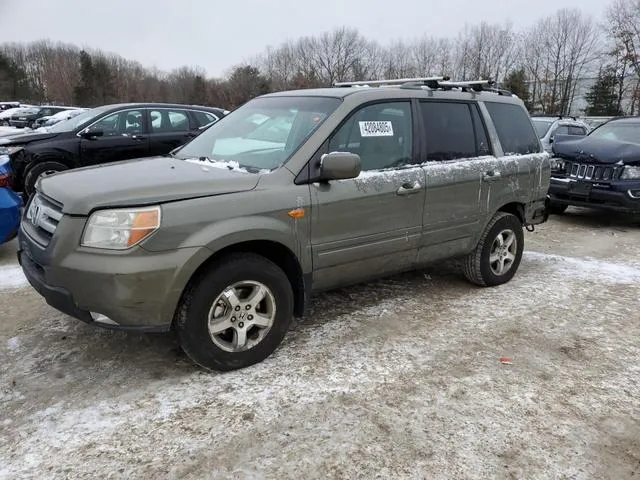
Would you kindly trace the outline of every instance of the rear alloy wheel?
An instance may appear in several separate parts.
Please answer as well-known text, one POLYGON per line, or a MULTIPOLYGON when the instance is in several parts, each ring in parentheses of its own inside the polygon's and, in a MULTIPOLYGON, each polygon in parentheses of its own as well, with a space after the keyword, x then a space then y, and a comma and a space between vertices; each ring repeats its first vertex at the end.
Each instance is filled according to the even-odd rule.
POLYGON ((181 347, 194 362, 208 369, 225 371, 243 368, 262 361, 272 354, 284 339, 293 317, 293 291, 287 275, 274 263, 261 256, 247 253, 229 256, 194 280, 184 293, 174 324, 181 347))
POLYGON ((67 170, 67 166, 59 162, 53 161, 47 161, 36 164, 27 171, 24 183, 24 192, 27 198, 31 197, 35 192, 35 186, 40 178, 50 174, 62 171, 67 170))
POLYGON ((515 215, 504 212, 498 212, 487 225, 475 250, 464 259, 463 270, 465 277, 470 281, 481 286, 495 286, 506 283, 513 278, 520 264, 524 248, 524 236, 521 221, 515 215))

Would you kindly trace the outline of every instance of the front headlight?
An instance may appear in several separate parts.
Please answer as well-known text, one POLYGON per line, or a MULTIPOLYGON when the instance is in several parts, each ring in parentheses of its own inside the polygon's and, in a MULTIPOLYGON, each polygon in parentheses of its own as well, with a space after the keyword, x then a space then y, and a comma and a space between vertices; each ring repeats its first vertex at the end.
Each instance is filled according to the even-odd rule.
POLYGON ((154 207, 123 209, 114 209, 98 211, 92 214, 87 223, 82 237, 81 246, 117 250, 123 250, 133 247, 152 234, 160 227, 161 219, 161 210, 159 206, 154 207))
POLYGON ((630 166, 625 166, 621 174, 620 179, 640 179, 640 167, 630 166))
POLYGON ((553 171, 562 172, 566 171, 566 162, 563 160, 559 158, 552 158, 551 161, 551 168, 553 171))

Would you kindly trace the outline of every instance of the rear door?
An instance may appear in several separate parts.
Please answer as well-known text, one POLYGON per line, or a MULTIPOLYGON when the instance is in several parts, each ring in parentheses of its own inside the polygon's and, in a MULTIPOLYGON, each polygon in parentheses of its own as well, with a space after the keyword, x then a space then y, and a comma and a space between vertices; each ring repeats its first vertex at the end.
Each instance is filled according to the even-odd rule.
POLYGON ((490 215, 506 204, 514 202, 524 204, 545 196, 547 192, 539 192, 537 186, 542 173, 541 169, 543 165, 541 154, 544 153, 530 120, 529 114, 523 106, 514 103, 494 102, 481 102, 480 107, 490 118, 489 126, 498 138, 501 151, 497 152, 498 160, 496 172, 500 174, 490 186, 488 207, 490 215))
POLYGON ((95 131, 101 135, 89 138, 81 138, 81 161, 83 165, 91 165, 138 158, 149 156, 149 140, 146 120, 143 109, 131 109, 109 114, 88 127, 89 131, 95 131))
POLYGON ((336 151, 357 153, 361 156, 362 172, 358 178, 311 185, 312 209, 312 240, 314 275, 314 286, 319 289, 362 280, 406 269, 415 265, 421 233, 425 193, 424 182, 424 171, 417 165, 418 159, 412 115, 412 103, 408 100, 370 104, 356 110, 330 138, 326 152, 336 151))
POLYGON ((489 184, 497 167, 497 159, 493 156, 486 129, 476 102, 437 100, 420 100, 421 125, 426 143, 423 169, 426 177, 426 192, 424 212, 424 234, 419 257, 421 263, 449 257, 466 251, 488 213, 489 184))
POLYGON ((150 130, 149 139, 149 147, 151 156, 168 154, 171 150, 182 145, 195 136, 191 134, 191 122, 187 110, 177 108, 173 109, 169 108, 148 108, 150 130))

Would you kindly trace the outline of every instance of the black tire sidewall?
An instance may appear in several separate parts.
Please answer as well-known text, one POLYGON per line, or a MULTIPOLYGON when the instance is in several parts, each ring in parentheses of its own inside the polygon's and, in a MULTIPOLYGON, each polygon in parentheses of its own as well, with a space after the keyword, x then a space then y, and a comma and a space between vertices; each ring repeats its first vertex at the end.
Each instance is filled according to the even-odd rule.
POLYGON ((54 161, 47 161, 33 165, 26 173, 24 181, 24 193, 26 193, 28 197, 32 196, 35 191, 35 185, 40 175, 44 172, 49 170, 60 171, 64 171, 68 169, 68 167, 62 163, 54 161))
POLYGON ((516 273, 521 262, 524 249, 524 234, 521 221, 515 215, 509 214, 497 220, 492 226, 487 234, 481 255, 480 262, 481 275, 487 286, 496 286, 506 283, 512 279, 516 273), (506 229, 511 229, 516 234, 517 246, 516 257, 514 262, 508 272, 499 276, 494 274, 491 268, 489 260, 492 246, 499 233, 506 229))
POLYGON ((278 347, 284 338, 292 321, 294 298, 291 285, 285 273, 272 262, 262 257, 247 254, 228 259, 199 278, 189 292, 182 307, 184 311, 179 314, 175 327, 180 344, 189 357, 204 368, 223 371, 243 368, 260 362, 272 354, 278 347), (214 300, 229 286, 237 282, 250 280, 260 282, 267 286, 274 296, 276 304, 276 315, 273 326, 261 342, 249 350, 237 353, 224 351, 213 342, 208 331, 208 315, 214 300))

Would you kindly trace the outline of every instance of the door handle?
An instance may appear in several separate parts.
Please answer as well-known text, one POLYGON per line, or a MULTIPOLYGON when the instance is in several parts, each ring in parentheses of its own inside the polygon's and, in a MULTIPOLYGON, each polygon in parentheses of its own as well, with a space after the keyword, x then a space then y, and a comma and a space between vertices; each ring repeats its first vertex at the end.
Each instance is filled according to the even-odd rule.
POLYGON ((147 138, 144 136, 136 135, 132 135, 132 137, 131 138, 135 140, 144 140, 147 138))
POLYGON ((408 183, 404 184, 397 189, 396 194, 399 195, 404 195, 404 196, 413 194, 417 193, 422 190, 422 185, 418 182, 414 182, 416 183, 410 184, 408 183))
POLYGON ((501 177, 501 173, 498 171, 490 171, 483 174, 483 180, 488 182, 495 181, 499 180, 501 177))

